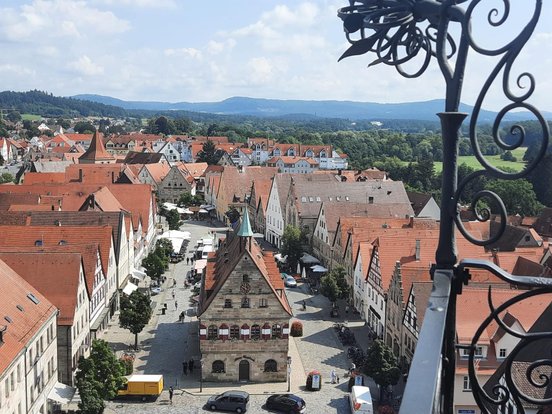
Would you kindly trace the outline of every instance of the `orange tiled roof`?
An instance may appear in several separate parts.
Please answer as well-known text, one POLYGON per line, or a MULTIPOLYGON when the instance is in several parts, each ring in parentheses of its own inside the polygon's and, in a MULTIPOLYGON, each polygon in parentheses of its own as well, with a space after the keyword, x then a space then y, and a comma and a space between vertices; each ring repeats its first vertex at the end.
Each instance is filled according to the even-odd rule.
POLYGON ((7 264, 59 309, 60 313, 57 320, 58 325, 72 326, 76 308, 81 264, 81 255, 77 253, 19 252, 0 252, 0 259, 7 264))
POLYGON ((112 244, 112 228, 109 226, 15 226, 0 226, 0 246, 7 247, 13 246, 34 248, 40 243, 43 247, 68 246, 79 246, 77 249, 84 245, 95 244, 99 245, 102 267, 105 275, 107 274, 109 263, 109 255, 112 244), (82 237, 86 234, 86 238, 82 237))
POLYGON ((102 138, 99 132, 96 130, 88 148, 85 152, 78 160, 93 161, 109 161, 115 159, 112 155, 107 152, 104 146, 102 138))
POLYGON ((0 300, 0 315, 10 317, 13 323, 9 323, 2 318, 2 323, 6 328, 3 334, 3 342, 0 354, 0 376, 3 376, 5 371, 25 348, 43 326, 46 321, 50 319, 57 310, 54 305, 43 296, 38 290, 33 287, 13 270, 4 262, 0 260, 0 292, 2 292, 2 300, 0 300), (29 293, 37 299, 38 303, 34 303, 30 298, 29 293), (17 305, 22 307, 23 311, 18 310, 17 305))

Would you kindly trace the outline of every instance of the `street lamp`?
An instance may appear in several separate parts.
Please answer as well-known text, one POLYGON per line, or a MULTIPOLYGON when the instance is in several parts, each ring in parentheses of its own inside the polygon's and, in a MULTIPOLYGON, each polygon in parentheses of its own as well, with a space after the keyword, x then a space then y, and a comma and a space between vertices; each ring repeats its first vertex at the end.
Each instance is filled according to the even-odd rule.
POLYGON ((288 387, 287 392, 290 392, 291 380, 291 363, 292 359, 291 356, 288 356, 287 359, 287 371, 288 383, 288 387))
MULTIPOLYGON (((551 293, 552 289, 546 279, 513 276, 491 263, 483 260, 465 259, 458 263, 455 235, 455 226, 468 241, 479 246, 489 246, 496 242, 506 231, 507 212, 501 199, 492 191, 482 190, 474 195, 470 207, 479 222, 490 221, 491 215, 486 205, 495 205, 500 217, 499 229, 487 239, 476 239, 464 226, 460 217, 459 200, 467 185, 484 176, 494 179, 513 180, 528 176, 546 154, 550 135, 548 124, 538 109, 528 102, 536 88, 535 78, 529 72, 515 74, 516 59, 534 31, 542 9, 543 0, 520 1, 518 7, 527 14, 512 12, 511 0, 495 1, 498 6, 483 10, 484 0, 349 0, 349 5, 340 9, 337 15, 342 19, 346 37, 351 45, 340 58, 371 53, 375 58, 369 66, 382 64, 394 67, 404 78, 416 78, 422 75, 433 60, 437 61, 446 86, 444 112, 438 114, 442 128, 443 158, 440 216, 440 232, 434 265, 432 269, 433 289, 425 315, 401 407, 406 412, 431 413, 454 413, 454 381, 456 369, 456 299, 470 279, 468 268, 484 269, 512 285, 538 289, 538 294, 551 293), (519 110, 529 112, 540 128, 540 146, 521 172, 505 171, 494 166, 484 156, 479 145, 478 126, 483 105, 490 90, 500 90, 508 103, 497 114, 492 125, 493 143, 503 150, 511 150, 525 146, 527 134, 523 126, 518 124, 508 127, 509 131, 515 140, 513 144, 505 141, 501 135, 501 126, 506 116, 519 110), (496 58, 496 64, 488 66, 489 72, 476 99, 469 124, 469 137, 474 154, 483 168, 469 175, 458 184, 458 164, 459 130, 468 114, 458 112, 469 51, 486 57, 496 58), (489 47, 476 41, 473 26, 486 21, 475 15, 485 12, 487 24, 499 34, 498 28, 507 29, 508 37, 502 46, 489 47), (528 16, 518 33, 512 30, 510 23, 528 16)), ((519 412, 524 412, 521 399, 543 406, 550 400, 532 398, 516 385, 512 367, 514 352, 505 362, 504 376, 491 392, 484 390, 477 380, 474 358, 481 332, 506 309, 493 308, 489 292, 489 317, 483 322, 469 346, 464 346, 469 352, 468 371, 474 397, 482 412, 501 410, 511 400, 519 412)), ((536 389, 543 387, 531 375, 547 362, 540 360, 533 363, 526 373, 527 381, 536 389)), ((517 334, 522 349, 536 341, 530 334, 517 334)), ((527 294, 520 294, 508 302, 508 307, 526 298, 527 294)))

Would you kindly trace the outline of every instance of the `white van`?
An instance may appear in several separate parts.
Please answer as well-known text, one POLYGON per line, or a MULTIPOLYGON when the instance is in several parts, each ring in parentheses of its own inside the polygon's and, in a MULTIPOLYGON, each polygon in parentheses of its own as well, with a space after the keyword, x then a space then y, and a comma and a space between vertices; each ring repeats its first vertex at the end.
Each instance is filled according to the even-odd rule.
POLYGON ((213 246, 211 245, 204 245, 203 248, 201 255, 202 260, 203 259, 207 259, 210 252, 214 251, 213 246))
POLYGON ((354 414, 374 414, 372 400, 370 391, 369 387, 353 385, 349 398, 351 411, 354 414))

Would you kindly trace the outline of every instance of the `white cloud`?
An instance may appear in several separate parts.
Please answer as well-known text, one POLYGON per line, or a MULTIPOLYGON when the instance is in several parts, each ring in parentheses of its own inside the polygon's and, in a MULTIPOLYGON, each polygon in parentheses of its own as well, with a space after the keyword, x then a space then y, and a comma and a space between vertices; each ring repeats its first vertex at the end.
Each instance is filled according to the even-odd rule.
POLYGON ((77 60, 72 62, 68 66, 83 75, 90 76, 100 75, 104 73, 104 69, 102 66, 95 64, 88 56, 84 55, 77 60))
POLYGON ((180 48, 176 49, 170 48, 169 49, 165 49, 164 52, 165 56, 182 56, 200 60, 202 59, 202 53, 200 50, 193 48, 180 48))
POLYGON ((3 29, 3 35, 13 41, 43 41, 44 39, 62 36, 77 36, 81 34, 77 28, 76 23, 83 32, 91 35, 120 33, 126 31, 130 28, 129 22, 119 18, 110 11, 103 11, 89 6, 87 2, 82 0, 34 0, 32 3, 21 5, 18 9, 12 8, 5 8, 0 11, 0 25, 3 29))
POLYGON ((129 7, 154 8, 161 8, 172 9, 177 7, 176 1, 172 0, 97 0, 96 3, 102 3, 107 5, 111 5, 129 7))
POLYGON ((262 14, 261 20, 267 24, 277 27, 292 26, 300 26, 302 27, 314 25, 319 14, 319 7, 313 3, 301 3, 292 10, 287 5, 278 5, 272 10, 262 14))
POLYGON ((222 42, 220 42, 212 40, 208 42, 207 46, 207 50, 210 54, 215 55, 222 53, 223 51, 227 51, 230 50, 235 47, 236 43, 235 39, 229 38, 222 42))
POLYGON ((264 57, 260 57, 258 58, 253 58, 248 61, 247 67, 250 72, 250 78, 253 83, 261 84, 269 82, 273 79, 274 75, 274 69, 273 65, 270 60, 264 57))

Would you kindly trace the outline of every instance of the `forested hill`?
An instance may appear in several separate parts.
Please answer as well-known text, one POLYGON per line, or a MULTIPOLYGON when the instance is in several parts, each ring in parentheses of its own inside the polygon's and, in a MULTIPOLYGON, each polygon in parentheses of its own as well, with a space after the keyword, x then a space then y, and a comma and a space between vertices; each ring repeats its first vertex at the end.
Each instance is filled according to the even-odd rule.
POLYGON ((47 117, 67 117, 90 116, 117 117, 122 117, 126 116, 126 111, 120 107, 89 101, 78 99, 59 97, 54 96, 48 93, 36 90, 25 92, 16 92, 8 91, 0 92, 0 108, 5 109, 14 109, 21 113, 27 113, 36 114, 47 117))

